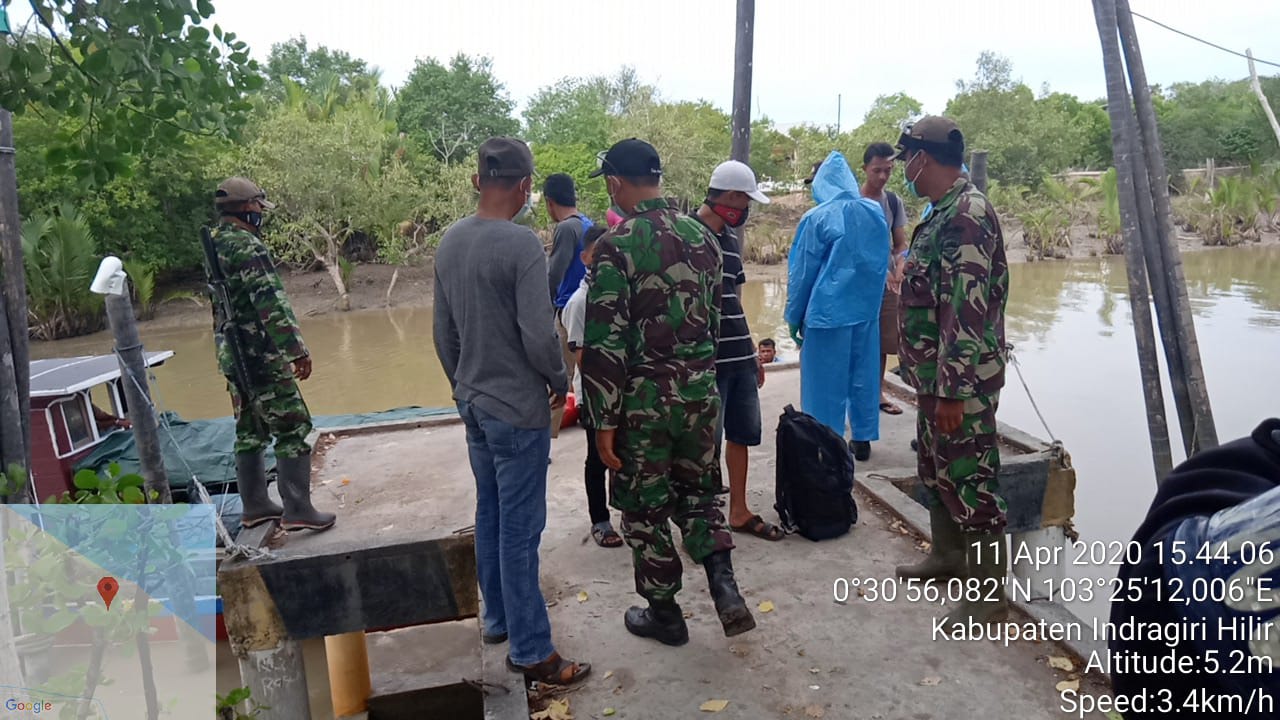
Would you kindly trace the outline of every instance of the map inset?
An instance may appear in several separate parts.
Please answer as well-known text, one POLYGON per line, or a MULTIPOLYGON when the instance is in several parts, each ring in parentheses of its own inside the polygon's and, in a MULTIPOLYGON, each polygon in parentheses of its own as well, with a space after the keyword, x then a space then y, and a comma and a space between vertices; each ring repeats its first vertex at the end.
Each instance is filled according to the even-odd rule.
POLYGON ((215 651, 217 621, 215 519, 212 505, 49 505, 0 505, 1 577, 0 616, 10 624, 21 672, 5 671, 13 663, 0 660, 0 718, 120 719, 209 717, 216 704, 215 651))

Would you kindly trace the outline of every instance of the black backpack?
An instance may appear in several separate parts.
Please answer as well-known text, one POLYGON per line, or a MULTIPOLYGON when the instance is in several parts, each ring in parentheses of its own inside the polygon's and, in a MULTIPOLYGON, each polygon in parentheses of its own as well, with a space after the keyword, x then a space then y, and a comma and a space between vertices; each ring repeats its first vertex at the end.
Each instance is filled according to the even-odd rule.
POLYGON ((780 417, 777 430, 776 497, 775 508, 786 532, 796 532, 813 541, 838 537, 848 532, 857 519, 857 508, 852 493, 854 482, 854 460, 848 446, 841 436, 813 417, 788 405, 780 417))

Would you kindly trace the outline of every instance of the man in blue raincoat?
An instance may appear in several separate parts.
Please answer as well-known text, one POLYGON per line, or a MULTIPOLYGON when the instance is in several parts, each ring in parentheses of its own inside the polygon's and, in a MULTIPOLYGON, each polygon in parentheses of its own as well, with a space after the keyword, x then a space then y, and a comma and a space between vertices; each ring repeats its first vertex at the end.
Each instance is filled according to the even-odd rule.
POLYGON ((879 312, 889 262, 884 243, 889 230, 880 204, 861 196, 857 180, 843 155, 834 151, 816 168, 810 183, 816 205, 801 218, 789 256, 787 302, 784 317, 801 354, 801 408, 843 436, 847 419, 851 430, 855 459, 866 460, 870 453, 870 442, 879 439, 879 312))

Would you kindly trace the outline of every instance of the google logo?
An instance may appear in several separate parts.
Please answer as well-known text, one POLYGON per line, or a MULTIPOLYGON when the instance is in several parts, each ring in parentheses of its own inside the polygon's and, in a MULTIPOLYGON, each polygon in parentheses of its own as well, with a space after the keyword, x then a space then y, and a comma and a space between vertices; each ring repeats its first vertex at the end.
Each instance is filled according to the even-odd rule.
POLYGON ((20 701, 13 698, 10 698, 5 701, 5 710, 16 711, 30 712, 37 715, 45 711, 52 711, 53 707, 52 703, 45 701, 20 701))

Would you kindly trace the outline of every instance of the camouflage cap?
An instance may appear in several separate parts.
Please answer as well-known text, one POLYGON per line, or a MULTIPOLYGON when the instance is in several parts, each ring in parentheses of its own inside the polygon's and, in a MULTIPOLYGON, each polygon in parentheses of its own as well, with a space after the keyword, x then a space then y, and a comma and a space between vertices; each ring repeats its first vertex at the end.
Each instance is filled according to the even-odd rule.
POLYGON ((223 181, 218 187, 215 193, 215 206, 219 207, 256 200, 266 209, 274 208, 275 204, 267 200, 265 192, 249 179, 242 177, 231 177, 223 181))
POLYGON ((923 150, 932 155, 963 161, 965 146, 963 134, 953 120, 940 116, 926 116, 915 122, 907 124, 904 128, 897 143, 899 151, 894 159, 905 160, 908 151, 923 150))
POLYGON ((532 175, 534 171, 534 161, 528 145, 519 139, 508 137, 491 137, 480 146, 478 153, 478 172, 483 177, 523 178, 532 175))

